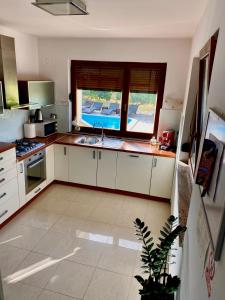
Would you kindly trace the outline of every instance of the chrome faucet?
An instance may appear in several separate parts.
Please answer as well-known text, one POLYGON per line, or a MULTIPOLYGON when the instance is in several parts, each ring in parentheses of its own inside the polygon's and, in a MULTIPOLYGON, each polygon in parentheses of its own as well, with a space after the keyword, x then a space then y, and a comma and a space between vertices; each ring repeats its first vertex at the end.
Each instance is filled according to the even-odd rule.
POLYGON ((101 140, 103 143, 104 140, 104 135, 105 137, 104 133, 104 130, 103 123, 99 122, 94 122, 93 127, 94 128, 98 128, 95 126, 100 125, 101 129, 101 140))

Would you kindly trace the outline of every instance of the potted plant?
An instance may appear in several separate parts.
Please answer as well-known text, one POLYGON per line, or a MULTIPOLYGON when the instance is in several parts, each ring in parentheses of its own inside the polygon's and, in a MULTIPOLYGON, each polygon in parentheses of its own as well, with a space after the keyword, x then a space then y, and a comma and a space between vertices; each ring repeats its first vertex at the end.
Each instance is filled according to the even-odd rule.
POLYGON ((142 265, 143 272, 147 274, 147 279, 144 279, 141 275, 134 276, 143 288, 138 291, 141 296, 141 300, 169 300, 174 299, 174 294, 178 287, 180 283, 180 279, 176 276, 171 276, 168 272, 168 265, 170 257, 176 257, 170 253, 171 248, 176 238, 182 233, 186 231, 186 227, 184 226, 176 225, 177 220, 174 216, 170 216, 160 232, 159 242, 156 246, 153 241, 153 237, 151 236, 151 232, 145 224, 144 222, 137 218, 134 223, 136 230, 137 239, 143 242, 141 257, 142 265))

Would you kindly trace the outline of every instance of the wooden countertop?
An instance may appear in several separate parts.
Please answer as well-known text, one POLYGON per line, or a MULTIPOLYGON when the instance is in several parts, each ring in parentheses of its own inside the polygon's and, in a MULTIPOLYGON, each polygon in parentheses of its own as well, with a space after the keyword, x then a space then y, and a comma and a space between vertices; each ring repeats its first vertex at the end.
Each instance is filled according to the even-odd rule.
POLYGON ((62 144, 72 146, 86 147, 98 149, 113 150, 125 152, 134 152, 140 154, 144 154, 158 156, 174 158, 176 157, 176 153, 169 151, 159 150, 159 146, 153 146, 148 142, 143 141, 135 140, 122 139, 123 141, 120 147, 114 147, 113 144, 108 147, 104 147, 104 145, 91 145, 77 144, 77 140, 84 135, 76 134, 65 134, 65 135, 54 142, 57 144, 62 144))
POLYGON ((13 148, 15 148, 16 145, 13 143, 8 143, 0 142, 0 153, 4 152, 5 151, 9 150, 13 148))
MULTIPOLYGON (((34 150, 35 151, 30 152, 26 155, 17 158, 18 161, 21 161, 41 150, 45 149, 47 147, 52 144, 59 144, 71 146, 87 147, 90 148, 99 149, 112 150, 124 152, 134 152, 132 153, 151 155, 157 156, 174 158, 176 157, 176 153, 168 151, 159 150, 158 146, 153 146, 148 142, 138 140, 134 140, 122 139, 120 147, 116 146, 116 142, 114 146, 112 142, 109 147, 102 145, 91 145, 77 144, 78 139, 86 135, 78 134, 71 134, 67 133, 67 134, 58 133, 48 137, 44 138, 40 138, 28 139, 40 142, 46 144, 42 147, 34 150)), ((117 139, 114 138, 115 142, 117 139)))

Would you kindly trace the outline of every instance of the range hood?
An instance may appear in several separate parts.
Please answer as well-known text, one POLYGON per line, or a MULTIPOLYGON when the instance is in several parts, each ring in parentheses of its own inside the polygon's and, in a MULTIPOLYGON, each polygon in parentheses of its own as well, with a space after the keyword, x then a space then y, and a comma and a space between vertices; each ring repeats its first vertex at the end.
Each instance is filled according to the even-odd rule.
POLYGON ((80 0, 36 0, 36 2, 32 4, 46 11, 51 14, 56 16, 65 15, 86 15, 89 13, 86 11, 86 7, 85 3, 80 0))

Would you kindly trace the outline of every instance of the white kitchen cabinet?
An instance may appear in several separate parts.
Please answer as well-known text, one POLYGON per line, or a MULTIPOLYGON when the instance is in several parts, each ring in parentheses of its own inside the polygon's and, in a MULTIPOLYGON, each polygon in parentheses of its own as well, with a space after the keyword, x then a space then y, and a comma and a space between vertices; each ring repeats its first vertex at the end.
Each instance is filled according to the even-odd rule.
POLYGON ((64 181, 67 182, 69 181, 68 174, 68 166, 69 162, 68 155, 68 146, 56 144, 55 146, 54 144, 54 161, 55 171, 54 169, 55 176, 54 176, 56 180, 64 181))
POLYGON ((117 153, 116 151, 102 150, 98 150, 98 159, 97 178, 97 186, 105 188, 108 188, 115 189, 116 177, 116 167, 117 157, 117 153))
POLYGON ((143 155, 132 153, 118 152, 117 166, 116 189, 132 192, 144 194, 149 194, 152 163, 152 156, 147 155, 143 155))
POLYGON ((97 162, 98 158, 97 154, 97 150, 93 148, 78 147, 70 146, 69 149, 69 182, 83 184, 87 185, 96 186, 96 182, 97 162))
POLYGON ((22 161, 17 163, 17 173, 18 183, 19 195, 19 199, 20 207, 21 207, 26 203, 26 199, 25 182, 25 177, 24 166, 24 162, 22 161))
POLYGON ((174 158, 162 157, 155 157, 154 155, 152 166, 152 173, 151 180, 150 195, 169 199, 171 198, 171 194, 173 182, 174 174, 175 159, 174 158))
POLYGON ((47 185, 54 181, 55 176, 54 171, 54 145, 51 145, 46 148, 46 179, 47 185))

